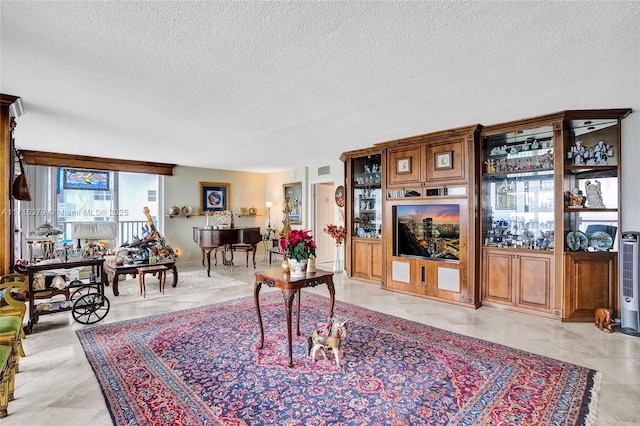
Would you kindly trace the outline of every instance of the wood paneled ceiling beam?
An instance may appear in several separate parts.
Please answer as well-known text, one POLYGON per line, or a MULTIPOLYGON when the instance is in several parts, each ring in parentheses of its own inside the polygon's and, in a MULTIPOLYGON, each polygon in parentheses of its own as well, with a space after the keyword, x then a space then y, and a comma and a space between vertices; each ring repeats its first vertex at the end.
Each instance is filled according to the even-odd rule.
POLYGON ((77 155, 25 150, 19 151, 23 156, 24 162, 31 165, 36 165, 100 170, 133 172, 164 175, 172 175, 175 164, 161 163, 98 157, 77 155))

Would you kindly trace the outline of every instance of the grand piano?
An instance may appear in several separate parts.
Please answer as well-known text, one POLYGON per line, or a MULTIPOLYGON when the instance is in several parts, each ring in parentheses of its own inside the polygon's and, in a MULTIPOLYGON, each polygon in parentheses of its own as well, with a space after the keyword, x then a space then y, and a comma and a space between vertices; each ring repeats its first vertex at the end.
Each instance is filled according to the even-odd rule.
POLYGON ((207 261, 207 272, 210 277, 210 263, 211 251, 216 251, 221 249, 223 253, 223 264, 226 266, 233 266, 233 256, 234 250, 241 249, 247 251, 251 249, 254 269, 256 265, 255 257, 257 245, 262 241, 262 235, 259 227, 237 227, 225 229, 218 229, 193 227, 193 239, 200 246, 202 253, 202 262, 204 267, 205 258, 207 261))

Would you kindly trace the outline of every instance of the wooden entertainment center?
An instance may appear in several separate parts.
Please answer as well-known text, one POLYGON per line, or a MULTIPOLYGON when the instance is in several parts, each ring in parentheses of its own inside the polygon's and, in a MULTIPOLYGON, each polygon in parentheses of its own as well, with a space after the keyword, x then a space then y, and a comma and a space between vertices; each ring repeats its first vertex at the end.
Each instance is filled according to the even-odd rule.
POLYGON ((341 158, 346 166, 346 215, 348 240, 345 265, 349 276, 377 283, 387 289, 476 308, 483 304, 566 321, 592 321, 597 307, 618 308, 618 249, 620 214, 621 120, 632 112, 629 108, 567 111, 489 126, 475 125, 375 144, 368 148, 344 153, 341 158))

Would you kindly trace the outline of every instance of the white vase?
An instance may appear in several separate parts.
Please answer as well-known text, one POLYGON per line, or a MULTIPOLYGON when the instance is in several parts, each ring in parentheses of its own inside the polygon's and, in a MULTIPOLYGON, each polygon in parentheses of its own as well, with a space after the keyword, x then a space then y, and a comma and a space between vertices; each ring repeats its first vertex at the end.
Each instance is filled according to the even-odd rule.
POLYGON ((341 273, 344 272, 344 261, 343 244, 338 244, 335 246, 335 250, 334 263, 333 272, 337 273, 341 273))
POLYGON ((304 276, 306 275, 307 263, 307 259, 303 259, 299 261, 298 261, 294 259, 288 259, 289 266, 290 270, 290 275, 293 276, 304 276))

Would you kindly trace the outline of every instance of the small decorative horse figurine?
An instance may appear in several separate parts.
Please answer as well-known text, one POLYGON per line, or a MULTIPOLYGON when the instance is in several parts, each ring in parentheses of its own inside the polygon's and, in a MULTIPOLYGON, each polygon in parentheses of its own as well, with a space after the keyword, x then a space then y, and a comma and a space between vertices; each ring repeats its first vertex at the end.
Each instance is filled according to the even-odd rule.
POLYGON ((347 336, 347 321, 337 322, 332 319, 329 323, 318 324, 318 327, 308 339, 308 353, 312 358, 312 362, 315 362, 317 351, 321 351, 326 361, 327 358, 327 350, 331 349, 335 357, 337 370, 341 369, 342 344, 341 346, 342 339, 347 336))
POLYGON ((609 308, 597 308, 595 311, 595 324, 597 328, 601 330, 606 332, 613 333, 612 325, 611 322, 612 322, 613 310, 609 308))

